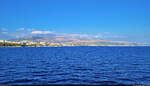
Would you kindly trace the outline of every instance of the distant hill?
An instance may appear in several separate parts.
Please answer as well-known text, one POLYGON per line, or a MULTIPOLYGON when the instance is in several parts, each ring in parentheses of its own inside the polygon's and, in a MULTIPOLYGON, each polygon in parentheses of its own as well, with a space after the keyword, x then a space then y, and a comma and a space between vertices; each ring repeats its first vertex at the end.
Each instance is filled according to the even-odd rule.
POLYGON ((25 37, 12 39, 8 40, 10 41, 14 41, 18 42, 24 40, 26 40, 36 42, 41 42, 39 41, 46 42, 56 42, 54 43, 59 42, 73 42, 79 39, 75 38, 73 38, 62 36, 54 36, 50 37, 52 36, 48 37, 36 36, 28 36, 30 37, 25 37))
POLYGON ((37 36, 27 36, 29 37, 17 38, 8 40, 10 41, 14 41, 19 42, 25 40, 35 42, 45 42, 50 44, 53 43, 58 43, 62 45, 63 46, 138 46, 138 44, 136 43, 131 42, 119 41, 108 41, 95 39, 87 38, 83 39, 82 37, 82 39, 75 37, 58 36, 51 36, 47 37, 37 36))

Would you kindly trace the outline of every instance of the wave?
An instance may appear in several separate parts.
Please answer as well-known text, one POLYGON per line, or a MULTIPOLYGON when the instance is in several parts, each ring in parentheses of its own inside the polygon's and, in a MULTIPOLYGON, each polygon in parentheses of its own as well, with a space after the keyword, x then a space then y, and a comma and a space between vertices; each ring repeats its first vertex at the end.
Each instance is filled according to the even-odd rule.
POLYGON ((18 80, 8 81, 2 83, 0 84, 5 84, 18 83, 23 83, 28 82, 39 81, 38 79, 16 79, 18 80))

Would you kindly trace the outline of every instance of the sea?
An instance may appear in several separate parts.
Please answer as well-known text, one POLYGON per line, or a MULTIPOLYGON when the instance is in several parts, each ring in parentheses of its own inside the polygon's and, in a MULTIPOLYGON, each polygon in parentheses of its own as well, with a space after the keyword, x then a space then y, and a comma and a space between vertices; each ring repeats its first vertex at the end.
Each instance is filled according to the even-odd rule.
POLYGON ((150 47, 143 46, 135 47, 134 46, 130 47, 100 47, 92 46, 94 47, 84 46, 81 46, 77 47, 1 47, 0 50, 0 85, 61 85, 66 85, 70 84, 75 85, 135 85, 139 84, 150 85, 150 47))

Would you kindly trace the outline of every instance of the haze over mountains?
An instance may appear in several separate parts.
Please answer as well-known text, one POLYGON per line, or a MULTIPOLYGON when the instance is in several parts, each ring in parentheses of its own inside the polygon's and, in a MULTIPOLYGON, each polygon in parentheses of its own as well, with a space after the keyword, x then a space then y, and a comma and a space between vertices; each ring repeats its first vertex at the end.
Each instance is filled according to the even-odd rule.
POLYGON ((37 35, 33 35, 22 37, 17 38, 8 40, 10 41, 14 41, 18 42, 26 40, 26 41, 39 43, 42 42, 47 43, 45 44, 58 43, 62 46, 138 46, 138 44, 137 43, 122 41, 107 41, 102 39, 102 38, 91 36, 84 35, 74 34, 70 35, 66 34, 68 35, 62 34, 64 35, 48 34, 43 35, 39 34, 35 34, 37 35))
MULTIPOLYGON (((33 31, 20 32, 21 33, 17 32, 16 34, 6 34, 7 36, 11 36, 6 38, 9 38, 8 41, 23 43, 26 42, 24 43, 31 44, 41 44, 41 42, 43 46, 53 44, 53 43, 60 46, 145 46, 145 44, 141 44, 133 42, 122 41, 116 40, 117 41, 107 40, 106 37, 115 37, 113 38, 117 37, 118 38, 119 36, 121 40, 121 36, 114 35, 108 32, 103 35, 101 34, 94 35, 88 34, 74 34, 58 33, 54 32, 56 31, 40 30, 31 30, 33 31)), ((25 31, 25 29, 21 29, 21 31, 25 31)))

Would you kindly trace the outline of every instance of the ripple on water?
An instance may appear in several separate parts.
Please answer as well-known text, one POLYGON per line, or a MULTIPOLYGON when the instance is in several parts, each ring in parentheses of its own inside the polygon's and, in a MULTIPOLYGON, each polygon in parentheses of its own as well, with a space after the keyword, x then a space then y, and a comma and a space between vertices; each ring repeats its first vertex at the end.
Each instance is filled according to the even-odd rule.
POLYGON ((19 79, 15 80, 12 80, 1 83, 4 84, 11 84, 20 83, 24 83, 29 82, 40 81, 37 79, 19 79))
POLYGON ((48 81, 49 83, 53 83, 66 82, 70 81, 75 82, 92 82, 88 80, 86 80, 75 78, 69 78, 67 79, 60 79, 48 81))
POLYGON ((134 80, 127 78, 117 78, 118 80, 125 81, 132 81, 130 82, 134 81, 134 80))
POLYGON ((35 66, 28 66, 25 68, 28 68, 33 69, 38 67, 35 66))
POLYGON ((117 84, 115 85, 120 84, 118 82, 114 81, 94 81, 93 83, 99 84, 103 84, 107 85, 111 84, 112 85, 117 84))
POLYGON ((86 68, 76 68, 73 70, 84 71, 92 71, 92 69, 86 68))
POLYGON ((5 52, 0 52, 0 56, 1 56, 0 61, 0 74, 0 84, 23 84, 21 85, 28 84, 43 84, 41 83, 48 84, 66 84, 64 83, 71 84, 91 84, 102 85, 100 84, 107 85, 117 85, 121 83, 126 84, 136 84, 141 83, 146 84, 150 84, 150 60, 149 55, 150 47, 59 47, 53 48, 55 47, 51 48, 0 48, 0 51, 4 51, 5 49, 5 52))
POLYGON ((34 74, 36 75, 31 75, 35 77, 47 76, 49 74, 34 74))
POLYGON ((70 75, 70 73, 57 73, 59 74, 55 74, 58 75, 70 75))

